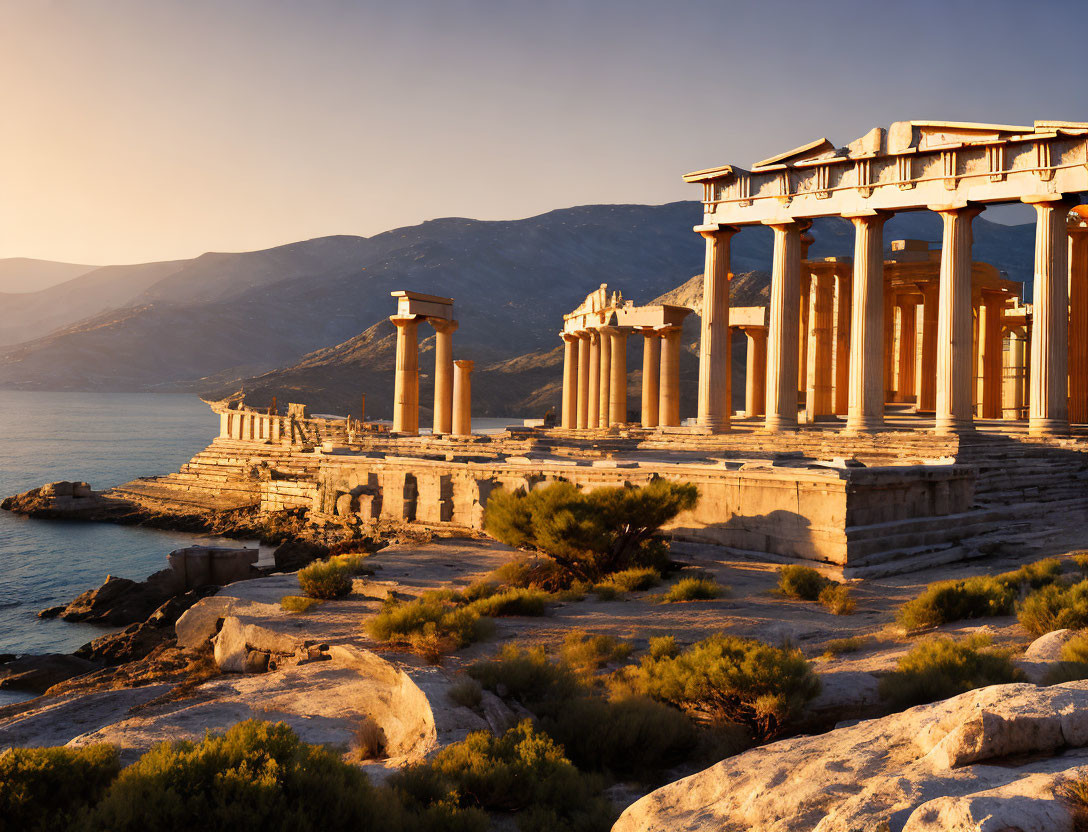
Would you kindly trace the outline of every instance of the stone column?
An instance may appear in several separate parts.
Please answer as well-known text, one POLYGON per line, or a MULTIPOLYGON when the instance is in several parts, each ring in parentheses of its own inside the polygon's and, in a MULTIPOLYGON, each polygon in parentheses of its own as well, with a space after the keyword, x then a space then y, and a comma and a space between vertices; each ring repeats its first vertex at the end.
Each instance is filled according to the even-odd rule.
POLYGON ((767 370, 767 328, 762 326, 745 326, 741 328, 747 337, 747 353, 745 398, 746 418, 753 418, 765 415, 765 397, 767 370))
POLYGON ((454 360, 455 370, 453 384, 454 409, 452 423, 453 434, 457 436, 467 436, 472 434, 471 419, 471 373, 474 367, 474 361, 470 360, 454 360))
POLYGON ((884 334, 883 226, 890 214, 876 211, 858 215, 848 215, 855 227, 855 249, 853 263, 852 314, 850 357, 849 400, 847 431, 854 432, 877 430, 883 427, 883 417, 885 385, 883 356, 885 343, 884 334))
POLYGON ((1088 423, 1088 226, 1081 224, 1082 216, 1077 209, 1077 222, 1069 223, 1069 293, 1070 313, 1068 330, 1069 346, 1068 364, 1069 380, 1069 422, 1076 424, 1088 423))
POLYGON ((598 422, 596 427, 607 428, 609 424, 610 409, 611 365, 612 340, 610 327, 601 327, 599 331, 599 373, 598 378, 599 392, 598 422))
POLYGON ((659 421, 662 426, 678 426, 680 422, 679 393, 679 367, 681 327, 665 327, 659 331, 662 337, 660 365, 660 382, 659 421))
POLYGON ((713 433, 728 430, 730 425, 730 379, 731 375, 729 318, 730 240, 738 229, 714 224, 694 228, 706 241, 701 329, 698 410, 698 422, 703 429, 713 433))
POLYGON ((917 304, 914 298, 900 295, 898 304, 899 334, 897 344, 896 367, 895 402, 906 403, 916 401, 915 386, 915 373, 917 358, 917 304))
POLYGON ((1035 205, 1037 216, 1034 277, 1029 416, 1029 435, 1040 436, 1068 433, 1068 273, 1067 266, 1068 248, 1067 215, 1071 206, 1067 201, 1051 199, 1054 195, 1046 195, 1045 201, 1023 200, 1035 205))
POLYGON ((418 356, 418 326, 421 319, 413 315, 407 316, 393 316, 389 319, 397 328, 397 336, 394 402, 393 431, 399 433, 418 434, 419 383, 418 356))
POLYGON ((433 433, 437 435, 450 433, 452 428, 453 378, 452 335, 458 326, 458 322, 430 317, 429 321, 436 331, 435 351, 434 403, 433 416, 433 433))
POLYGON ((1005 355, 1004 363, 1005 369, 1003 391, 1004 398, 1003 409, 1003 418, 1010 420, 1018 420, 1023 418, 1026 405, 1027 347, 1027 333, 1018 328, 1009 331, 1009 348, 1005 355))
POLYGON ((831 273, 819 273, 811 276, 811 300, 806 407, 810 420, 825 419, 834 413, 833 386, 834 278, 831 273))
POLYGON ((608 419, 608 424, 625 424, 627 420, 627 340, 631 330, 626 327, 608 327, 607 332, 611 342, 611 348, 608 419))
POLYGON ((641 330, 643 337, 643 360, 641 398, 641 423, 644 428, 655 428, 659 422, 660 374, 661 335, 651 328, 645 328, 641 330))
POLYGON ((588 425, 589 393, 591 354, 591 341, 590 332, 578 332, 578 366, 577 377, 578 387, 576 428, 585 429, 588 425))
POLYGON ((802 266, 800 274, 799 287, 799 320, 798 343, 798 404, 808 405, 809 352, 812 324, 810 317, 812 300, 813 275, 802 266))
POLYGON ((797 386, 799 350, 797 340, 799 332, 800 246, 800 224, 795 221, 782 224, 773 224, 774 242, 771 284, 769 332, 767 354, 766 407, 766 429, 773 432, 797 428, 797 386))
POLYGON ((561 415, 561 426, 565 429, 573 429, 577 427, 578 417, 578 345, 581 339, 574 333, 563 333, 561 337, 564 343, 563 383, 561 415))
POLYGON ((592 329, 588 331, 590 341, 588 365, 588 388, 587 395, 588 403, 587 422, 586 427, 590 429, 596 429, 599 423, 600 403, 600 347, 602 339, 600 333, 592 329))
POLYGON ((1002 414, 1002 391, 1004 316, 1006 294, 999 292, 984 292, 979 321, 979 345, 982 374, 981 393, 979 405, 979 414, 982 419, 1000 419, 1002 414))
POLYGON ((939 311, 939 283, 935 282, 920 284, 922 295, 921 313, 922 323, 921 345, 916 373, 916 382, 918 393, 916 411, 920 413, 933 413, 936 409, 936 390, 937 338, 939 311))
POLYGON ((973 430, 973 322, 971 273, 972 221, 981 211, 981 207, 961 205, 933 208, 942 216, 943 232, 939 285, 939 309, 938 314, 935 431, 942 434, 973 430))
POLYGON ((835 322, 834 345, 834 403, 833 412, 837 415, 846 416, 849 408, 849 380, 852 304, 852 273, 836 267, 835 276, 835 322))

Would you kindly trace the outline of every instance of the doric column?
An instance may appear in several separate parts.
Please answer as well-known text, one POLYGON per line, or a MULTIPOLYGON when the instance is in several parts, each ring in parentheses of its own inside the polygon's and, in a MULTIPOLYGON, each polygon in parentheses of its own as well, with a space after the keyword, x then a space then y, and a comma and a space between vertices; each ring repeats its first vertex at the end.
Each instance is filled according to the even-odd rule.
POLYGON ((834 292, 834 276, 830 273, 824 272, 811 275, 810 333, 809 338, 806 407, 810 420, 825 418, 833 414, 833 378, 834 292))
POLYGON ((609 427, 610 405, 611 369, 612 340, 610 327, 601 327, 599 331, 599 373, 598 377, 599 401, 597 427, 604 428, 609 427))
POLYGON ((767 326, 744 326, 740 327, 747 337, 747 351, 745 401, 745 414, 749 419, 765 415, 765 395, 767 371, 767 326))
POLYGON ((799 350, 797 340, 799 334, 800 244, 800 224, 796 222, 771 225, 774 235, 767 356, 766 409, 766 428, 770 431, 794 429, 797 425, 797 386, 799 350))
POLYGON ((588 425, 591 353, 591 339, 589 331, 578 332, 578 366, 577 377, 578 387, 576 428, 585 429, 588 425))
POLYGON ((884 286, 884 327, 883 331, 884 341, 883 353, 884 401, 888 402, 895 401, 896 335, 895 321, 896 305, 896 293, 884 286))
POLYGON ((731 375, 729 318, 730 240, 738 229, 714 224, 694 228, 706 241, 701 329, 698 410, 698 425, 711 432, 721 432, 729 429, 730 411, 730 379, 731 375))
POLYGON ((799 281, 799 295, 798 366, 798 403, 808 405, 809 352, 812 326, 810 318, 811 311, 813 276, 806 268, 802 266, 799 281))
POLYGON ((627 341, 630 329, 626 327, 608 327, 606 331, 610 338, 611 344, 609 399, 609 424, 625 424, 627 420, 627 341))
POLYGON ((916 338, 917 328, 917 303, 913 297, 900 295, 897 302, 899 325, 899 335, 897 340, 895 401, 903 403, 916 401, 915 373, 917 357, 917 342, 916 338))
POLYGON ((972 221, 981 211, 980 206, 958 205, 932 208, 942 216, 943 230, 939 284, 935 429, 938 434, 973 430, 973 322, 971 273, 972 221))
POLYGON ((1068 227, 1070 237, 1069 250, 1069 295, 1070 313, 1068 330, 1069 346, 1068 364, 1069 380, 1069 422, 1076 424, 1088 423, 1088 225, 1083 224, 1084 216, 1081 211, 1088 211, 1088 207, 1078 206, 1071 217, 1068 227))
POLYGON ((433 434, 449 434, 452 428, 453 378, 452 335, 458 326, 458 322, 430 317, 428 320, 436 331, 433 424, 433 434))
POLYGON ((982 372, 981 394, 979 404, 979 414, 982 419, 1001 419, 1002 405, 1002 379, 1005 294, 1000 292, 984 292, 979 321, 979 338, 980 364, 982 372))
POLYGON ((578 345, 581 339, 574 333, 563 333, 561 337, 564 343, 563 384, 561 412, 561 426, 565 429, 572 429, 577 427, 578 415, 578 345))
POLYGON ((641 423, 643 427, 648 428, 656 427, 659 422, 660 370, 661 336, 651 328, 643 328, 641 332, 643 336, 643 359, 641 397, 641 423))
POLYGON ((939 282, 929 282, 918 285, 922 293, 921 316, 922 333, 916 377, 918 393, 916 411, 920 413, 933 413, 936 409, 936 389, 937 339, 939 312, 939 282))
POLYGON ((1028 335, 1018 327, 1009 331, 1009 349, 1004 353, 1003 418, 1010 420, 1018 420, 1024 417, 1026 408, 1027 354, 1028 335))
POLYGON ((680 422, 679 393, 679 366, 681 327, 664 327, 659 331, 662 337, 660 364, 660 384, 659 421, 662 426, 678 426, 680 422))
POLYGON ((588 330, 590 342, 589 350, 588 389, 587 395, 588 399, 587 428, 596 429, 599 423, 600 403, 600 346, 603 339, 598 331, 591 329, 588 330))
POLYGON ((847 430, 853 432, 876 430, 882 428, 885 391, 884 366, 884 336, 883 225, 890 215, 883 211, 849 216, 855 226, 855 248, 853 264, 852 315, 850 358, 849 399, 847 430))
POLYGON ((472 435, 471 421, 471 373, 474 367, 474 361, 468 360, 456 360, 453 386, 454 408, 452 424, 453 435, 462 436, 472 435))
POLYGON ((419 381, 418 360, 418 326, 421 319, 414 315, 402 316, 395 315, 389 319, 397 329, 395 376, 393 431, 399 433, 418 434, 419 381))
POLYGON ((1024 201, 1034 204, 1037 212, 1034 277, 1029 416, 1029 434, 1034 435, 1054 435, 1068 432, 1068 325, 1069 321, 1067 251, 1068 247, 1067 216, 1071 206, 1063 200, 1047 198, 1042 202, 1027 197, 1024 201))
POLYGON ((835 277, 835 321, 834 344, 834 411, 836 415, 846 416, 849 408, 849 377, 852 307, 852 272, 836 266, 835 277))

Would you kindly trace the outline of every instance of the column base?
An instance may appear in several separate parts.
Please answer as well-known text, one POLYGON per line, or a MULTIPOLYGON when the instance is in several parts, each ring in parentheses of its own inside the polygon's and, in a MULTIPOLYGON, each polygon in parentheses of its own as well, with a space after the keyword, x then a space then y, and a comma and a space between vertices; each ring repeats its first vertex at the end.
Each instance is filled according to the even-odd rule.
POLYGON ((730 424, 729 420, 718 416, 704 417, 700 419, 697 427, 700 433, 713 434, 729 432, 730 428, 730 424))
POLYGON ((882 417, 871 417, 865 417, 855 418, 847 417, 847 422, 843 433, 850 434, 873 433, 883 431, 887 428, 882 417))
POLYGON ((1059 436, 1068 435, 1070 431, 1069 421, 1063 419, 1041 418, 1033 417, 1029 419, 1028 432, 1029 436, 1059 436))
POLYGON ((769 432, 778 432, 795 431, 799 429, 799 425, 796 418, 792 420, 778 415, 773 414, 767 416, 765 422, 764 429, 769 432))
POLYGON ((936 417, 933 430, 936 435, 957 435, 975 432, 975 425, 972 419, 959 419, 948 417, 936 417))

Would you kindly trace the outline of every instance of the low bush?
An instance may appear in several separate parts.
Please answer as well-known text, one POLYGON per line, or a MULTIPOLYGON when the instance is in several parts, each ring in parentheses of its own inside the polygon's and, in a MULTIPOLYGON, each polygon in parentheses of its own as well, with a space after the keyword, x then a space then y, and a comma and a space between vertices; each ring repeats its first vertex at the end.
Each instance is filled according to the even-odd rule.
POLYGON ((570 482, 560 481, 530 490, 508 491, 500 488, 489 496, 485 512, 485 529, 494 537, 517 548, 531 548, 555 562, 566 577, 566 584, 573 580, 599 581, 611 574, 635 567, 652 567, 660 570, 668 563, 667 549, 659 535, 659 529, 684 511, 692 509, 699 498, 696 486, 657 479, 642 487, 606 487, 584 492, 570 482))
POLYGON ((523 557, 509 562, 494 570, 489 574, 486 580, 501 586, 540 589, 546 591, 553 592, 569 588, 573 582, 573 577, 551 559, 539 556, 523 557))
POLYGON ((858 636, 829 640, 825 645, 825 651, 823 655, 826 657, 834 657, 859 651, 865 648, 873 640, 868 636, 858 636))
POLYGON ((682 579, 670 587, 668 591, 661 598, 662 603, 674 603, 717 599, 724 594, 726 589, 717 583, 713 577, 693 577, 682 579))
POLYGON ((825 588, 834 583, 813 568, 795 564, 783 566, 779 571, 778 591, 787 597, 798 600, 817 601, 825 588))
POLYGON ((366 632, 377 641, 406 643, 420 652, 433 658, 436 653, 465 646, 486 637, 490 631, 490 620, 468 607, 459 607, 452 597, 452 593, 428 592, 413 601, 400 603, 389 602, 380 613, 366 623, 366 632))
POLYGON ((1014 587, 991 576, 978 576, 965 579, 943 581, 930 584, 920 595, 904 604, 897 613, 897 621, 908 630, 924 629, 963 619, 1009 615, 1013 614, 1017 591, 1014 587))
POLYGON ((1088 638, 1084 634, 1079 634, 1070 639, 1062 648, 1060 653, 1061 661, 1049 668, 1045 676, 1044 682, 1049 685, 1078 680, 1088 679, 1088 638))
POLYGON ((1065 804, 1068 808, 1073 822, 1072 828, 1073 832, 1085 832, 1088 828, 1088 779, 1082 778, 1065 782, 1058 791, 1057 795, 1065 804))
POLYGON ((280 605, 282 610, 286 612, 300 614, 306 612, 314 606, 321 603, 320 599, 310 597, 291 595, 285 595, 280 600, 280 605))
POLYGON ((657 659, 674 657, 679 654, 680 649, 674 636, 670 636, 653 637, 649 639, 649 655, 653 658, 657 659))
POLYGON ((460 593, 463 600, 469 603, 491 597, 505 590, 503 586, 496 581, 488 579, 476 581, 468 586, 460 593))
POLYGON ((746 726, 754 739, 763 740, 778 735, 790 721, 798 716, 804 704, 819 692, 819 681, 798 650, 771 646, 758 641, 723 635, 718 635, 696 643, 674 656, 644 657, 640 665, 627 669, 623 679, 635 691, 683 709, 699 720, 710 723, 736 723, 746 726))
POLYGON ((1070 586, 1057 584, 1045 586, 1029 595, 1020 606, 1017 616, 1022 627, 1030 634, 1036 637, 1060 629, 1080 629, 1088 627, 1088 579, 1070 586))
POLYGON ((593 635, 580 631, 575 631, 566 636, 560 651, 560 658, 565 664, 583 677, 591 676, 610 663, 621 662, 629 656, 633 649, 632 645, 605 635, 593 635))
POLYGON ((616 585, 609 582, 601 582, 593 586, 592 590, 599 601, 611 601, 621 597, 625 593, 616 585))
POLYGON ((82 748, 12 748, 0 754, 0 829, 6 828, 16 832, 52 832, 76 827, 76 820, 97 803, 121 770, 117 750, 110 745, 93 745, 82 748))
POLYGON ((1071 558, 1078 568, 1079 568, 1088 576, 1088 551, 1082 550, 1071 553, 1071 558))
POLYGON ((513 699, 530 708, 535 704, 552 701, 566 701, 584 693, 583 687, 574 672, 564 664, 551 662, 542 647, 525 648, 507 644, 501 649, 495 658, 478 662, 468 668, 469 675, 487 689, 513 699))
POLYGON ((818 598, 819 603, 834 615, 850 615, 856 610, 856 601, 853 597, 848 587, 842 584, 832 583, 820 591, 818 598))
POLYGON ((353 732, 353 749, 359 761, 368 761, 384 757, 387 741, 385 733, 381 726, 372 717, 362 716, 353 732))
POLYGON ((344 569, 351 575, 370 575, 374 572, 366 563, 368 555, 356 553, 344 553, 342 554, 333 555, 327 560, 332 563, 344 569))
POLYGON ((518 828, 524 832, 544 832, 549 829, 564 832, 606 832, 615 820, 615 808, 602 796, 603 783, 600 779, 580 772, 564 754, 563 748, 546 735, 535 730, 527 719, 498 738, 486 731, 473 732, 463 741, 443 748, 427 762, 407 767, 389 777, 389 785, 408 805, 429 806, 437 803, 512 814, 518 828))
POLYGON ((350 593, 352 589, 352 580, 351 573, 347 567, 342 564, 330 559, 313 563, 298 571, 298 580, 303 593, 312 598, 322 599, 326 600, 341 597, 350 593))
POLYGON ((1065 643, 1061 650, 1061 660, 1071 662, 1079 662, 1088 664, 1088 637, 1084 634, 1078 634, 1065 643))
POLYGON ((503 617, 516 616, 544 616, 549 595, 537 589, 513 588, 508 590, 482 597, 470 603, 466 609, 480 616, 503 617))
POLYGON ((1060 560, 1056 558, 1049 558, 1026 564, 1015 570, 999 574, 994 578, 1005 585, 1017 590, 1024 586, 1035 589, 1054 583, 1061 577, 1062 565, 1060 560))
POLYGON ((482 703, 482 688, 479 682, 472 678, 464 678, 450 686, 447 694, 450 700, 460 706, 472 709, 476 708, 482 703))
POLYGON ((898 709, 940 700, 981 687, 1023 680, 1023 675, 1013 664, 1008 650, 989 648, 990 640, 984 636, 975 636, 959 641, 946 637, 935 638, 918 644, 899 660, 897 670, 882 679, 880 687, 881 695, 898 709))
POLYGON ((629 569, 615 573, 609 577, 607 582, 614 585, 622 592, 634 592, 647 590, 659 585, 662 580, 661 574, 656 569, 649 567, 641 567, 629 569))

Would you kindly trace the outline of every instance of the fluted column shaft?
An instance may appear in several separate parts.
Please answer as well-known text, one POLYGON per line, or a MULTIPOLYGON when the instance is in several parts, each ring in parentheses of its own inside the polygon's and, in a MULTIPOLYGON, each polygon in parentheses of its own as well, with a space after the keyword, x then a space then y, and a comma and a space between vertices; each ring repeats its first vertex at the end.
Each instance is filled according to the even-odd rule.
POLYGON ((834 277, 829 273, 811 275, 810 325, 806 406, 810 419, 819 419, 833 414, 833 387, 834 277))
POLYGON ((1034 279, 1029 418, 1029 434, 1034 435, 1050 435, 1068 432, 1068 328, 1069 317, 1068 294, 1068 235, 1066 223, 1070 205, 1063 201, 1035 202, 1037 214, 1034 279))
POLYGON ((641 397, 641 423, 643 427, 648 428, 656 427, 659 422, 660 370, 661 338, 659 334, 652 329, 642 329, 643 341, 643 359, 641 397))
POLYGON ((800 224, 795 222, 771 225, 774 235, 767 357, 766 405, 766 427, 770 432, 797 428, 797 388, 799 349, 797 341, 799 333, 800 249, 800 224))
POLYGON ((611 345, 608 420, 608 424, 625 424, 627 420, 627 339, 631 329, 624 327, 609 327, 606 331, 610 339, 611 345))
POLYGON ((853 265, 852 315, 850 359, 849 398, 847 430, 854 432, 880 429, 884 423, 885 376, 884 369, 884 325, 885 321, 883 273, 883 226, 888 217, 884 212, 849 217, 855 226, 855 247, 853 265))
POLYGON ((562 336, 564 347, 563 382, 561 414, 561 426, 565 429, 573 429, 577 427, 578 401, 578 345, 580 341, 577 335, 565 332, 562 336))
POLYGON ((597 427, 605 428, 609 426, 610 409, 611 367, 612 342, 610 328, 602 327, 599 332, 599 369, 598 382, 599 396, 598 419, 597 427))
POLYGON ((1005 419, 1016 420, 1023 418, 1027 403, 1026 399, 1027 375, 1027 333, 1018 329, 1009 332, 1009 350, 1004 353, 1005 379, 1003 387, 1003 415, 1005 419))
POLYGON ((902 403, 916 401, 916 388, 915 373, 917 358, 917 305, 913 298, 901 298, 898 304, 899 328, 896 361, 897 365, 896 380, 896 401, 902 403))
POLYGON ((453 386, 454 402, 453 422, 452 431, 455 436, 466 436, 472 434, 471 419, 471 373, 474 367, 474 362, 470 360, 456 360, 453 386))
POLYGON ((581 429, 587 428, 588 424, 591 352, 591 339, 588 332, 581 332, 577 334, 578 340, 578 364, 577 379, 578 387, 576 419, 576 428, 581 429))
POLYGON ((940 283, 926 283, 921 286, 922 296, 921 312, 922 320, 921 345, 916 373, 918 396, 916 410, 921 413, 936 412, 936 377, 939 312, 940 283))
POLYGON ((452 335, 458 326, 458 322, 441 319, 428 319, 436 331, 433 424, 433 434, 450 434, 452 427, 453 385, 454 368, 452 354, 452 335))
POLYGON ((1069 422, 1076 424, 1088 423, 1088 227, 1077 224, 1069 227, 1070 236, 1069 251, 1069 294, 1070 312, 1068 332, 1069 344, 1068 369, 1069 373, 1069 422))
POLYGON ((749 419, 765 415, 765 389, 767 373, 767 344, 768 332, 766 327, 758 326, 741 327, 747 337, 745 404, 745 414, 749 419))
POLYGON ((680 422, 679 391, 679 366, 681 327, 668 327, 658 331, 662 334, 660 365, 660 384, 659 421, 662 426, 678 426, 680 422))
POLYGON ((939 286, 935 429, 939 434, 973 430, 973 321, 971 276, 972 220, 982 210, 977 206, 960 206, 937 210, 942 218, 943 232, 939 286))
POLYGON ((798 373, 798 402, 808 404, 808 393, 810 342, 812 329, 811 312, 813 276, 802 267, 800 274, 799 292, 798 373))
POLYGON ((852 307, 852 272, 837 270, 835 276, 834 388, 834 401, 833 412, 837 415, 846 416, 849 408, 849 378, 852 307))
POLYGON ((587 428, 596 429, 599 424, 600 402, 600 374, 601 354, 600 347, 602 339, 599 332, 595 330, 589 330, 589 343, 588 394, 587 428))
POLYGON ((419 381, 418 358, 418 326, 421 319, 415 316, 393 316, 389 319, 397 329, 396 361, 395 366, 393 432, 412 434, 418 434, 419 381))
POLYGON ((730 239, 738 229, 724 226, 696 226, 696 231, 706 240, 700 349, 698 416, 699 426, 711 432, 720 432, 730 429, 730 341, 729 318, 730 239))
POLYGON ((996 419, 1001 418, 1002 404, 1002 376, 1005 294, 996 292, 984 292, 979 321, 979 338, 980 364, 982 371, 981 393, 978 412, 981 418, 996 419))

